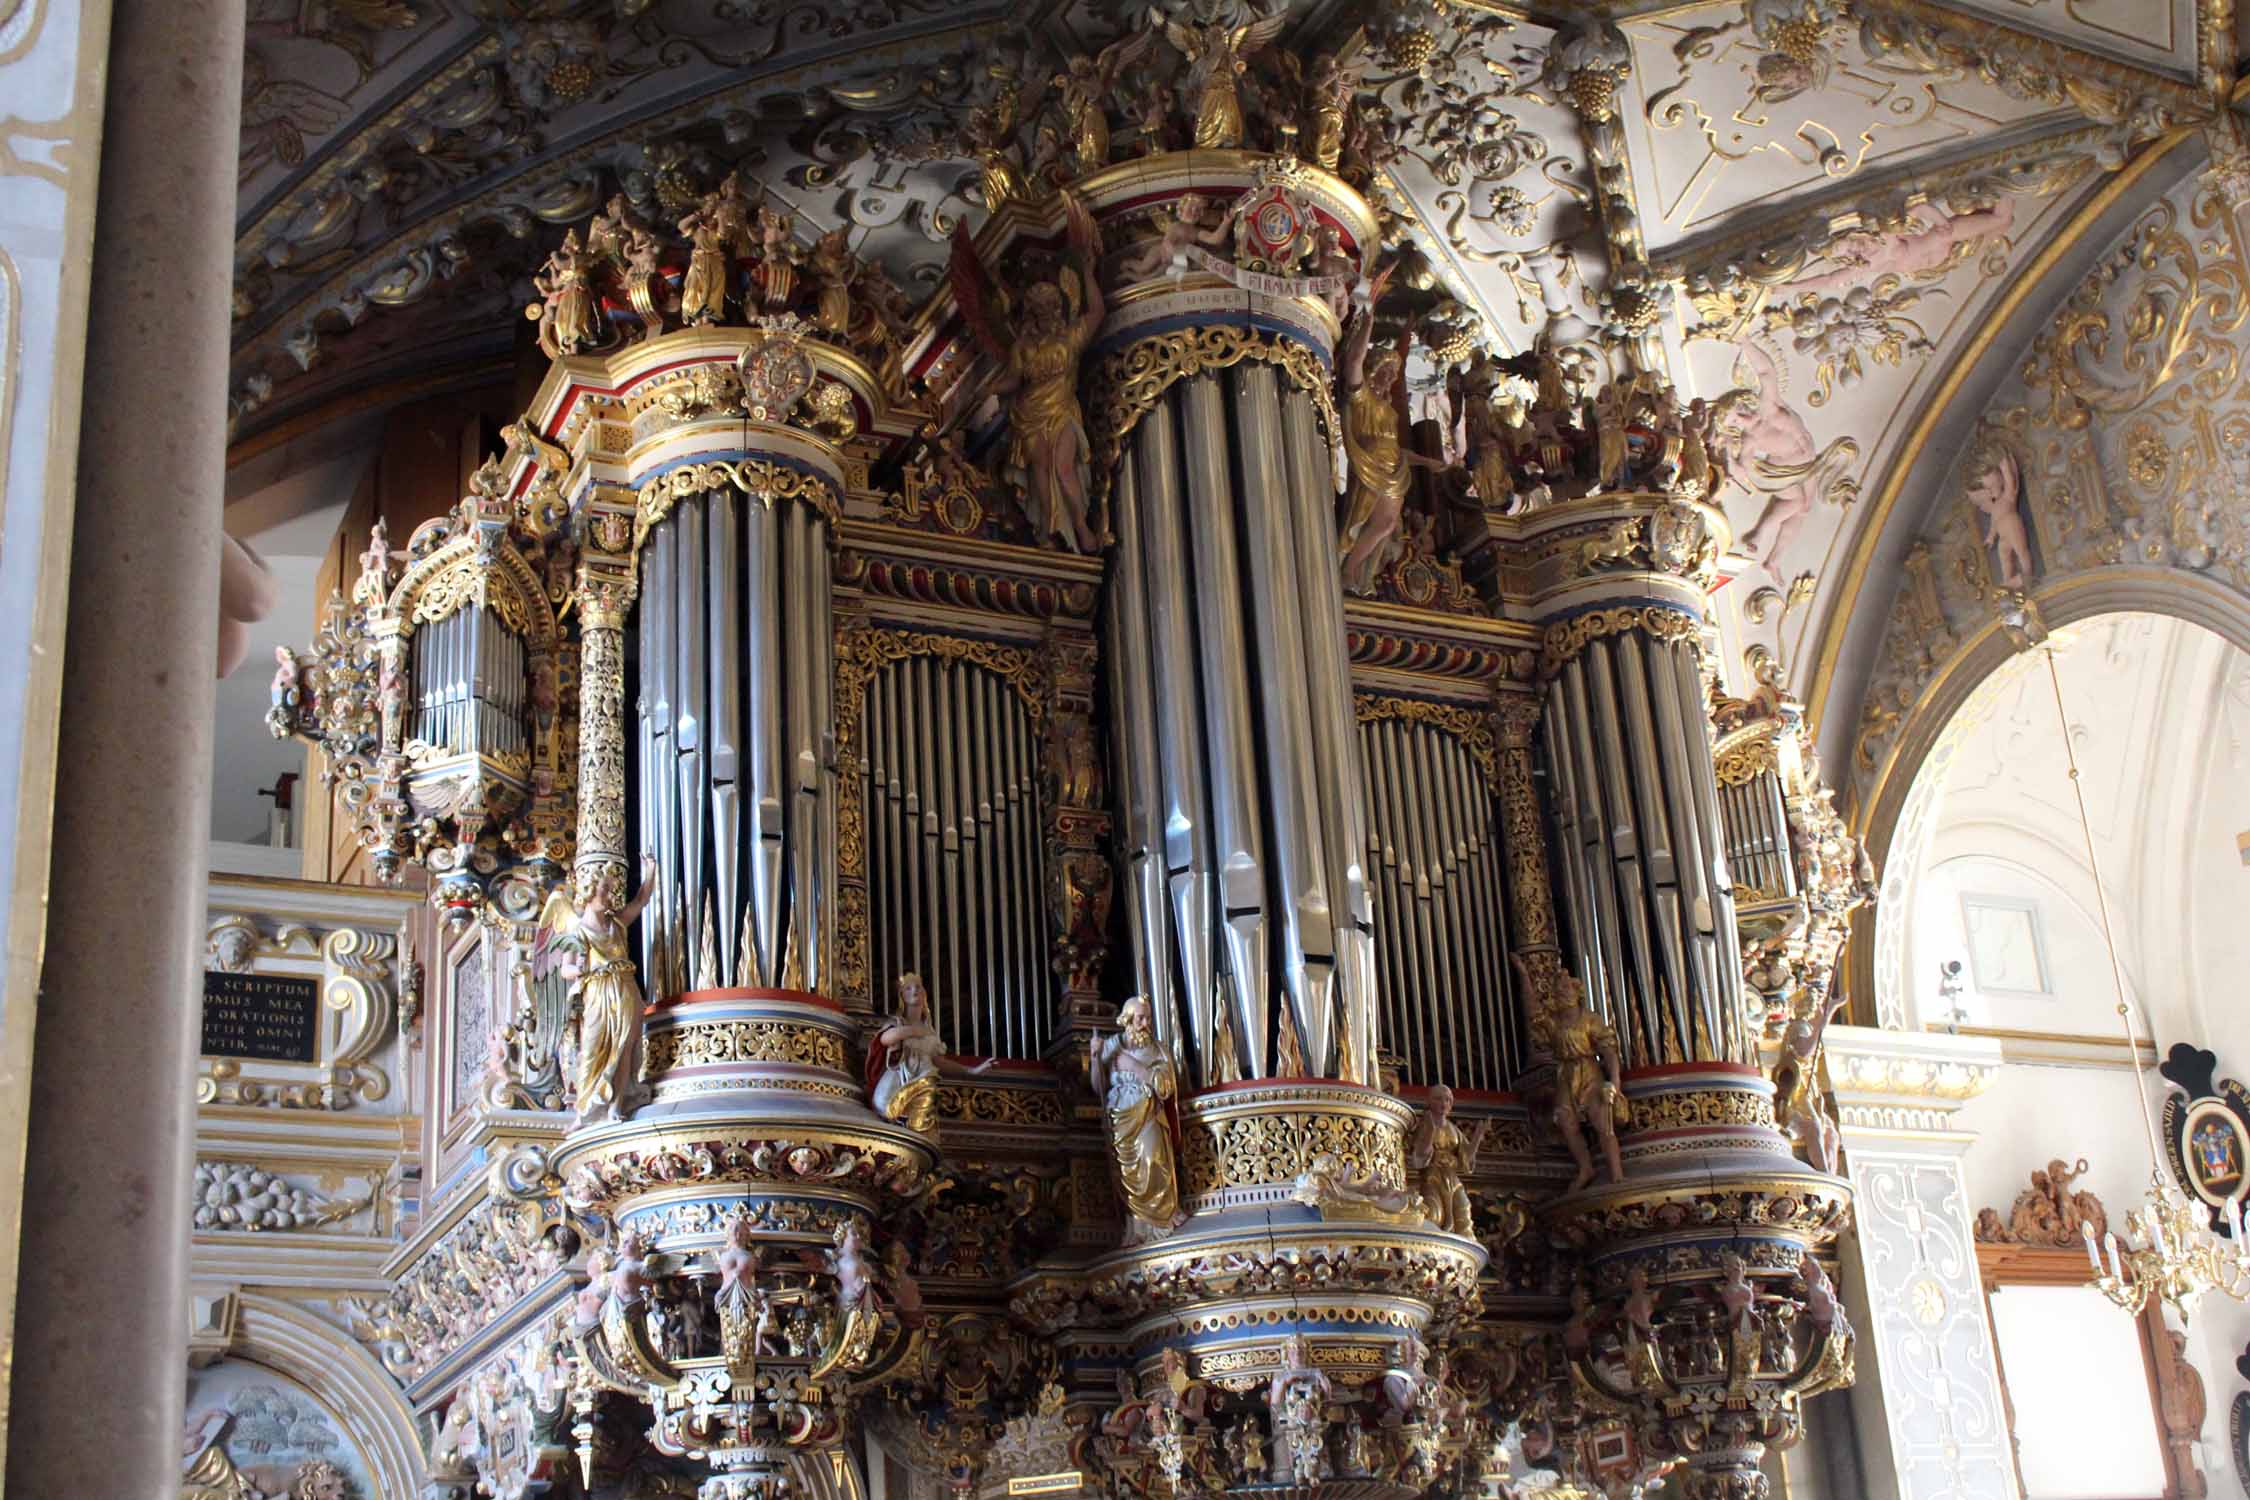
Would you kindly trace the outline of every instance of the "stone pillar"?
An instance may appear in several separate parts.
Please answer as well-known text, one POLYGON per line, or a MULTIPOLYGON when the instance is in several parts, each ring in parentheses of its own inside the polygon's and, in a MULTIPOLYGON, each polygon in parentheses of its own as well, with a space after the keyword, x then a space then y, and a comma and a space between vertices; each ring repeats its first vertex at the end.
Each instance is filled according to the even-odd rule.
POLYGON ((1831 1025, 1824 1049, 1856 1211, 1853 1229, 1837 1241, 1846 1296, 1862 1320, 1853 1402, 1866 1494, 1896 1495, 1901 1500, 2013 1500, 2015 1483, 2010 1437, 1973 1240, 1973 1210, 1965 1196, 1960 1160, 1977 1137, 1952 1126, 1953 1113, 1987 1086, 2001 1064, 2000 1045, 1990 1039, 1831 1025))
POLYGON ((82 1494, 138 1499, 176 1493, 188 1316, 186 1243, 192 1146, 191 1072, 199 1047, 194 958, 203 930, 235 192, 245 15, 236 2, 116 0, 112 24, 88 329, 48 915, 34 1045, 7 1489, 20 1496, 82 1494))

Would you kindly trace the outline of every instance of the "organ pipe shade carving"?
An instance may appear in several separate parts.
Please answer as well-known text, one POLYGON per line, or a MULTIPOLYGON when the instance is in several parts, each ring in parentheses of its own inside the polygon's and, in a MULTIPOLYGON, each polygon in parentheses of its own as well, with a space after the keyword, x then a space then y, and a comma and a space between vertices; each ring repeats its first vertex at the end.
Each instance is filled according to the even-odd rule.
POLYGON ((423 625, 415 635, 412 657, 414 714, 407 736, 447 755, 478 754, 509 758, 529 753, 525 725, 528 674, 524 641, 491 606, 467 604, 444 617, 423 625))
POLYGON ((868 927, 877 996, 891 996, 901 973, 919 973, 928 987, 935 1021, 953 1051, 963 1056, 1037 1058, 1051 1037, 1053 1008, 1047 976, 1037 738, 1031 710, 1015 687, 997 673, 967 661, 925 654, 888 662, 869 680, 864 700, 861 740, 867 767, 863 807, 870 876, 868 927))
POLYGON ((1495 797, 1479 765, 1457 737, 1430 724, 1403 718, 1375 718, 1358 724, 1360 784, 1367 813, 1367 867, 1371 877, 1379 1011, 1384 1048, 1401 1059, 1406 1083, 1503 1090, 1526 1064, 1521 1027, 1504 958, 1512 940, 1502 891, 1505 876, 1495 797))
POLYGON ((637 619, 638 730, 633 768, 641 849, 658 860, 664 881, 641 921, 641 962, 662 991, 741 985, 819 990, 827 983, 835 880, 834 748, 829 709, 832 673, 831 582, 826 523, 810 506, 746 495, 724 486, 680 499, 644 543, 637 619))
POLYGON ((1589 640, 1549 684, 1543 729, 1558 837, 1558 881, 1570 930, 1576 935, 1590 1003, 1616 1027, 1629 1069, 1690 1060, 1753 1061, 1755 1043, 1745 1022, 1731 877, 1719 815, 1699 659, 1692 643, 1626 633, 1589 640))

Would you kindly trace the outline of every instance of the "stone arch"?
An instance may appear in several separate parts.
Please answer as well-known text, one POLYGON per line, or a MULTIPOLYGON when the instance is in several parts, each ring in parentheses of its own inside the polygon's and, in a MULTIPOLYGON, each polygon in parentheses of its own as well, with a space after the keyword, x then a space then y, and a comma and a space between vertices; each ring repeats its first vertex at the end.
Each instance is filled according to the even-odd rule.
POLYGON ((232 1318, 221 1346, 203 1345, 205 1355, 243 1360, 280 1374, 313 1394, 327 1409, 366 1464, 378 1494, 384 1497, 419 1495, 424 1482, 424 1454, 413 1416, 396 1384, 364 1347, 343 1331, 295 1303, 257 1294, 230 1294, 232 1318))
MULTIPOLYGON (((1856 917, 1850 964, 1856 1019, 1889 1027, 1904 1024, 1901 926, 1906 920, 1902 896, 1914 887, 1927 824, 1952 751, 1981 718, 1994 692, 2027 658, 2033 637, 1996 619, 1959 645, 1937 669, 1907 713, 1883 762, 1854 804, 1854 829, 1877 859, 1883 882, 1876 902, 1856 917)), ((2180 568, 2117 567, 2097 569, 2052 580, 2027 595, 2042 633, 2107 614, 2148 614, 2169 617, 2202 627, 2237 649, 2250 651, 2250 590, 2231 589, 2204 574, 2180 568)))
MULTIPOLYGON (((1928 809, 1915 790, 1933 782, 1963 721, 1973 721, 1980 691, 2050 630, 2103 613, 2148 613, 2196 623, 2238 648, 2250 642, 2250 334, 2250 235, 2220 182, 2191 172, 2139 204, 2069 289, 2056 316, 2019 341, 1994 341, 1983 357, 2007 366, 1945 458, 1915 482, 1930 484, 1936 498, 1912 534, 1871 540, 1899 556, 1896 593, 1880 623, 1862 694, 1827 703, 1822 736, 1854 828, 1884 871, 1884 897, 1894 898, 1912 882, 1916 830, 1928 809), (2014 530, 2019 549, 1994 545, 2001 528, 2014 530), (2028 551, 2028 568, 2011 567, 2006 550, 2028 551)), ((1847 977, 1858 1021, 1892 1025, 1901 1021, 1897 935, 1885 929, 1892 898, 1856 919, 1847 977)))

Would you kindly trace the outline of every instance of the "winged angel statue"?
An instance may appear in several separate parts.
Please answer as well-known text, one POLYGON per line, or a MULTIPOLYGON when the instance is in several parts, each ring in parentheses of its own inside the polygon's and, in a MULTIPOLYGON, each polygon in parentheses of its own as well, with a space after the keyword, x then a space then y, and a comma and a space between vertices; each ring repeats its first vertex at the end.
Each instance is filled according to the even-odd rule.
POLYGON ((1064 194, 1071 258, 1053 280, 1037 280, 1023 293, 1021 317, 1016 316, 1006 292, 986 273, 964 228, 956 227, 950 272, 956 302, 983 349, 1007 370, 999 389, 1009 396, 1010 450, 1007 467, 1011 479, 1023 489, 1027 508, 1041 533, 1083 553, 1095 552, 1109 540, 1093 517, 1090 454, 1077 387, 1079 365, 1105 314, 1096 272, 1101 250, 1097 228, 1081 200, 1064 194))
POLYGON ((1193 144, 1199 148, 1232 148, 1241 146, 1246 131, 1241 92, 1250 59, 1278 38, 1289 16, 1285 5, 1246 23, 1233 20, 1239 11, 1221 1, 1199 0, 1188 21, 1164 20, 1167 40, 1190 64, 1188 83, 1196 101, 1193 144))
POLYGON ((616 865, 589 866, 579 871, 577 902, 560 886, 549 895, 538 920, 538 946, 560 945, 577 953, 575 988, 580 1021, 575 1101, 582 1120, 606 1108, 611 1118, 621 1118, 630 1107, 639 1072, 643 999, 628 948, 628 930, 655 892, 656 861, 644 855, 641 890, 628 902, 623 899, 623 871, 616 865))

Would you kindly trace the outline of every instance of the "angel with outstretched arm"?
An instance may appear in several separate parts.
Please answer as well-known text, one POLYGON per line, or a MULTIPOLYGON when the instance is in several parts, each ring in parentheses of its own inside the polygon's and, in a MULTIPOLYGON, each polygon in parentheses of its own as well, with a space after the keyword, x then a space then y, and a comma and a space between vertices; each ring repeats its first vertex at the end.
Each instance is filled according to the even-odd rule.
POLYGON ((561 888, 550 894, 539 922, 542 937, 580 947, 580 1024, 576 1086, 577 1107, 583 1119, 605 1108, 616 1119, 628 1107, 639 1069, 643 1000, 628 947, 629 927, 648 903, 656 887, 657 864, 652 857, 644 856, 642 886, 629 902, 623 899, 623 870, 615 864, 589 866, 579 872, 580 895, 576 905, 561 888))
POLYGON ((1340 536, 1345 587, 1356 590, 1367 589, 1397 533, 1408 488, 1410 466, 1443 467, 1405 445, 1398 395, 1404 367, 1404 348, 1390 345, 1370 353, 1375 310, 1396 264, 1377 275, 1346 339, 1338 366, 1345 393, 1344 444, 1349 463, 1349 485, 1340 536))
POLYGON ((957 303, 985 351, 1005 364, 1007 372, 997 389, 1008 395, 1011 445, 1007 468, 1025 492, 1027 508, 1041 533, 1081 552, 1094 552, 1107 541, 1092 517, 1091 455, 1077 389, 1080 363, 1106 312, 1096 273, 1100 251, 1098 232, 1082 202, 1065 193, 1072 261, 1052 281, 1037 281, 1024 293, 1022 315, 1011 324, 1007 296, 987 277, 964 233, 957 232, 951 272, 957 303))

